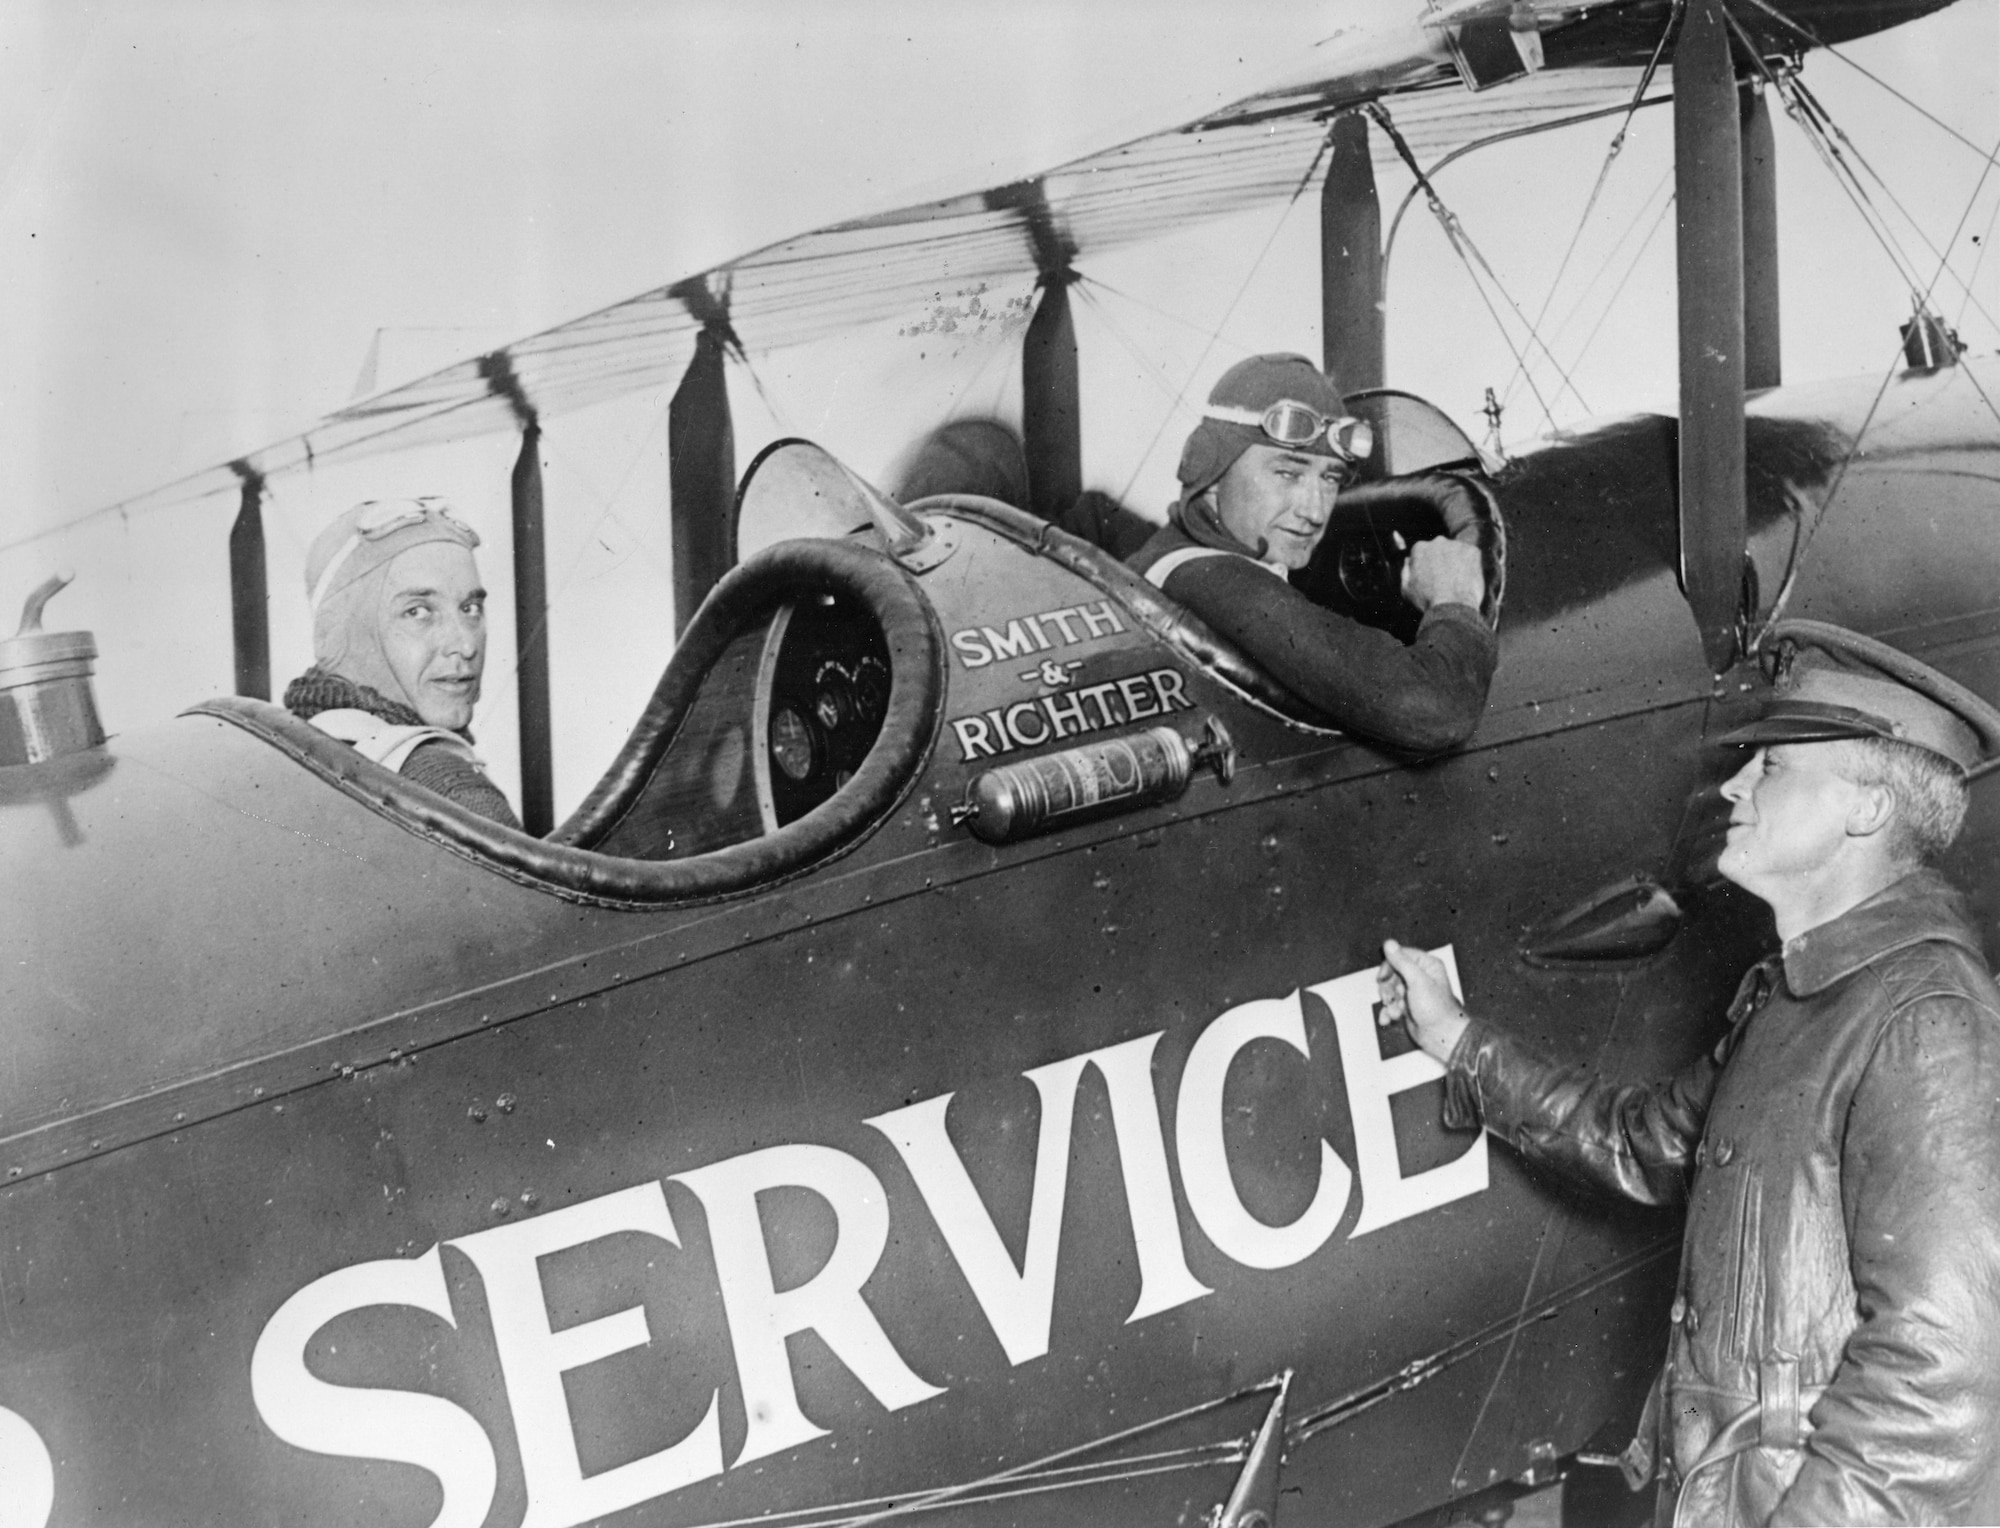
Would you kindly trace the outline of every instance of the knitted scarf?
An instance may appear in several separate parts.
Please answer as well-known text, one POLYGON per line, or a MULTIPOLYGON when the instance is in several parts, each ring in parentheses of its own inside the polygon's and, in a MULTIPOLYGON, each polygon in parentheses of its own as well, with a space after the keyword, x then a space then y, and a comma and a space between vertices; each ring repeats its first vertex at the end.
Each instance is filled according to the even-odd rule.
MULTIPOLYGON (((287 685, 283 698, 284 708, 303 719, 309 719, 324 710, 351 709, 364 711, 394 725, 421 726, 427 725, 416 709, 390 699, 371 687, 359 684, 314 665, 287 685)), ((457 734, 472 742, 470 729, 463 729, 457 734)))
POLYGON ((1169 511, 1170 520, 1192 540, 1201 546, 1248 556, 1257 561, 1263 561, 1269 550, 1269 542, 1260 537, 1256 548, 1247 547, 1222 524, 1213 494, 1205 492, 1178 500, 1169 511))

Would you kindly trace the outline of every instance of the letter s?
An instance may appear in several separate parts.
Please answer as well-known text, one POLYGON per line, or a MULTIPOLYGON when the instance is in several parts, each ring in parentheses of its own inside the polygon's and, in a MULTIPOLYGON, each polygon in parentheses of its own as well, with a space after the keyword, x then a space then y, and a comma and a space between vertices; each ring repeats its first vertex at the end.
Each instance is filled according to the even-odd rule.
POLYGON ((298 1290, 272 1315, 258 1338, 251 1360, 251 1393, 260 1418, 279 1438, 300 1448, 319 1453, 413 1464, 436 1475, 443 1489, 443 1503, 430 1528, 479 1528, 492 1504, 496 1482, 496 1458, 484 1430, 470 1414, 443 1398, 405 1391, 331 1385, 309 1372, 304 1354, 315 1333, 339 1315, 377 1305, 400 1305, 422 1310, 455 1326, 436 1245, 423 1258, 369 1261, 333 1271, 298 1290))

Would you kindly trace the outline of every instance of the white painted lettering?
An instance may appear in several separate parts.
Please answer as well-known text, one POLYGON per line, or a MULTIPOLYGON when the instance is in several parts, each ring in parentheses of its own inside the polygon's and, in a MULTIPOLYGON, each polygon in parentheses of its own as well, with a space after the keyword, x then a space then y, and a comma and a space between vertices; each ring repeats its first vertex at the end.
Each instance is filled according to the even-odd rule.
POLYGON ((1041 745, 1050 741, 1114 728, 1144 717, 1195 708, 1186 694, 1182 676, 1173 669, 1161 669, 1041 697, 1037 716, 1035 701, 1018 701, 1012 706, 952 720, 963 762, 1041 745))
POLYGON ((952 725, 960 746, 962 760, 967 761, 977 757, 997 755, 1000 750, 991 740, 991 733, 985 718, 976 716, 954 718, 952 725))
POLYGON ((1130 719, 1134 721, 1161 714, 1161 707, 1155 695, 1147 675, 1132 675, 1117 681, 1117 687, 1130 719))
POLYGON ((1005 713, 1006 733, 1018 747, 1034 747, 1048 741, 1052 735, 1049 724, 1032 701, 1023 701, 1009 707, 1005 713), (1032 720, 1037 734, 1031 736, 1021 720, 1024 716, 1032 720))
POLYGON ((824 1435, 800 1409, 786 1344, 789 1335, 813 1330, 883 1406, 893 1411, 944 1393, 909 1370, 860 1293, 888 1242, 889 1212, 880 1180, 859 1160, 826 1146, 799 1144, 765 1148, 675 1176, 698 1196, 705 1210, 749 1426, 736 1466, 824 1435), (835 1212, 835 1243, 824 1266, 808 1280, 783 1292, 777 1291, 757 1202, 760 1191, 793 1186, 821 1196, 835 1212))
POLYGON ((1101 717, 1099 729, 1120 725, 1126 720, 1112 706, 1108 698, 1116 688, 1114 683, 1107 682, 1087 687, 1079 692, 1080 698, 1087 699, 1095 704, 1101 717))
POLYGON ((963 666, 970 669, 986 666, 993 661, 993 654, 986 646, 978 629, 968 628, 952 632, 951 644, 959 653, 963 666))
POLYGON ((1224 1087, 1232 1060, 1257 1039, 1277 1040, 1310 1057, 1301 1003, 1296 992, 1288 998, 1252 1001, 1225 1012, 1209 1024, 1193 1045, 1181 1080, 1176 1119, 1176 1138, 1183 1187, 1196 1220, 1219 1251, 1250 1268, 1275 1269, 1293 1265, 1312 1255, 1331 1237, 1345 1211, 1353 1183, 1351 1170, 1326 1141, 1321 1141, 1319 1180, 1310 1205, 1289 1225, 1273 1226, 1256 1219, 1241 1202, 1227 1158, 1224 1129, 1224 1087))
POLYGON ((368 1261, 335 1270, 297 1290, 267 1321, 252 1352, 250 1371, 252 1400, 264 1424, 281 1439, 309 1452, 413 1464, 437 1477, 444 1497, 430 1528, 479 1528, 493 1500, 497 1475, 494 1451, 484 1431, 468 1412, 439 1397, 398 1390, 337 1386, 317 1378, 306 1365, 305 1351, 317 1332, 336 1317, 375 1306, 406 1306, 426 1312, 455 1327, 437 1246, 419 1258, 368 1261))
POLYGON ((1080 697, 1072 692, 1064 692, 1043 698, 1040 703, 1047 715, 1057 737, 1073 736, 1094 729, 1085 717, 1080 697))
POLYGON ((991 627, 981 628, 983 637, 996 658, 1013 658, 1023 656, 1036 649, 1035 642, 1021 620, 1016 619, 1009 622, 1004 634, 991 627))
MULTIPOLYGON (((1402 1172, 1390 1106, 1392 1096, 1443 1077, 1443 1066, 1419 1050, 1385 1060, 1381 1055, 1374 1013, 1376 990, 1373 970, 1365 970, 1307 989, 1324 1001, 1333 1014, 1351 1112, 1363 1199, 1362 1212, 1349 1237, 1357 1237, 1488 1188, 1487 1137, 1479 1131, 1465 1152, 1449 1163, 1405 1178, 1402 1172)), ((1447 946, 1433 952, 1444 964, 1453 990, 1460 990, 1453 949, 1447 946)))
POLYGON ((1141 1277, 1141 1289, 1127 1324, 1212 1293, 1187 1267, 1150 1066, 1159 1032, 1089 1054, 1106 1083, 1141 1277))
POLYGON ((54 1466, 46 1445, 34 1427, 20 1414, 0 1406, 0 1484, 4 1484, 5 1497, 0 1499, 0 1524, 5 1528, 45 1528, 54 1506, 54 1466))
POLYGON ((1113 634, 1123 633, 1126 629, 1109 599, 1077 608, 1076 612, 1085 622, 1088 632, 1087 640, 1113 634))
POLYGON ((563 1380, 564 1373, 651 1342, 645 1308, 636 1306, 552 1332, 539 1267, 540 1258, 620 1232, 638 1232, 680 1246, 661 1185, 654 1180, 513 1224, 495 1227, 451 1242, 472 1260, 484 1281, 501 1368, 512 1406, 528 1502, 521 1528, 573 1528, 723 1471, 718 1396, 712 1392, 703 1419, 682 1439, 654 1453, 587 1477, 583 1475, 563 1380))
POLYGON ((990 627, 969 627, 952 632, 949 640, 962 666, 970 670, 987 666, 997 659, 1020 657, 1032 652, 1087 643, 1123 633, 1128 629, 1110 600, 1102 600, 1089 605, 1063 607, 1011 619, 1003 630, 990 627), (1052 640, 1051 627, 1060 634, 1060 641, 1052 640))
POLYGON ((1017 1270, 948 1133, 945 1120, 951 1093, 866 1120, 895 1145, 1011 1364, 1017 1365, 1047 1353, 1051 1326, 1059 1237, 1065 1201, 1075 1090, 1090 1056, 1078 1056, 1026 1072, 1040 1096, 1040 1121, 1024 1258, 1017 1270))
POLYGON ((1162 712, 1172 709, 1194 709, 1194 704, 1185 694, 1183 677, 1178 671, 1171 669, 1150 670, 1149 676, 1158 694, 1162 712))

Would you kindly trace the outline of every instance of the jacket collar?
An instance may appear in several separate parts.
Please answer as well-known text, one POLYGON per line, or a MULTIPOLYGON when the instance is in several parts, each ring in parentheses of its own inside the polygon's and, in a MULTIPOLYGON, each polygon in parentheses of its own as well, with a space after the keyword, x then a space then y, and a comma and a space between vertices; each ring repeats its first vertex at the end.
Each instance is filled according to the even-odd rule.
POLYGON ((1880 958, 1918 943, 1940 941, 1960 945, 1983 962, 1983 953, 1960 896, 1936 871, 1927 868, 1916 870, 1840 916, 1791 939, 1781 952, 1787 985, 1793 996, 1804 997, 1823 991, 1880 958))

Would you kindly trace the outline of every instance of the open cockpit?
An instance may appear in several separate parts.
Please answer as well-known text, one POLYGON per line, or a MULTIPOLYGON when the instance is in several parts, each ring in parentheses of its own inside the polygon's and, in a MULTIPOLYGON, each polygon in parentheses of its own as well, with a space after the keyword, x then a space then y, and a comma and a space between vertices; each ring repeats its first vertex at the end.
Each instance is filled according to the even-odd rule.
MULTIPOLYGON (((513 878, 574 899, 640 906, 736 895, 798 875, 866 841, 923 780, 944 805, 966 794, 982 757, 1052 748, 1073 737, 1163 722, 1227 694, 1287 728, 1325 735, 1338 728, 1101 547, 1011 505, 969 494, 934 493, 905 507, 878 493, 809 442, 782 442, 752 464, 738 498, 737 563, 691 621, 627 740, 587 798, 544 840, 475 819, 271 705, 229 698, 194 708, 252 731, 378 813, 513 878), (1054 684, 1053 710, 1034 698, 1054 684)), ((1505 578, 1505 534, 1473 445, 1433 408, 1407 395, 1384 392, 1357 399, 1377 428, 1366 481, 1342 494, 1320 554, 1293 581, 1319 603, 1408 639, 1415 624, 1396 592, 1401 551, 1424 536, 1453 535, 1481 546, 1488 577, 1487 619, 1496 620, 1505 578)))

